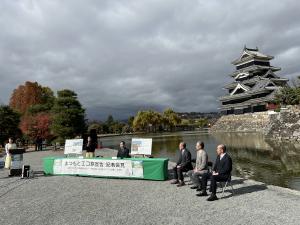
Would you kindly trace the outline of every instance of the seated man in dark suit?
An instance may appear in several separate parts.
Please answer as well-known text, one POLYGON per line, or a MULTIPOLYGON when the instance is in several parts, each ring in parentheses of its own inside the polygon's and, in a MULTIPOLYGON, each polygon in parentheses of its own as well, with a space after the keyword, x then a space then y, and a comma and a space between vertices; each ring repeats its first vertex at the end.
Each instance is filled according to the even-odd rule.
POLYGON ((126 146, 124 141, 121 141, 120 143, 120 147, 118 151, 117 156, 119 158, 130 158, 130 155, 129 150, 126 146))
POLYGON ((186 172, 193 169, 193 167, 191 161, 191 154, 186 148, 186 144, 183 142, 182 141, 179 145, 180 153, 179 159, 177 162, 175 167, 173 167, 174 176, 174 180, 170 183, 173 184, 179 184, 176 186, 180 187, 185 185, 183 176, 183 172, 186 172))
POLYGON ((203 175, 202 178, 202 191, 196 196, 207 196, 206 189, 207 185, 207 181, 210 177, 211 181, 210 190, 211 194, 209 198, 206 200, 211 201, 213 201, 218 199, 216 195, 217 183, 218 182, 224 182, 228 180, 230 178, 232 169, 232 160, 230 156, 226 153, 226 146, 222 144, 217 146, 217 157, 215 163, 213 167, 213 171, 211 174, 209 173, 203 175))

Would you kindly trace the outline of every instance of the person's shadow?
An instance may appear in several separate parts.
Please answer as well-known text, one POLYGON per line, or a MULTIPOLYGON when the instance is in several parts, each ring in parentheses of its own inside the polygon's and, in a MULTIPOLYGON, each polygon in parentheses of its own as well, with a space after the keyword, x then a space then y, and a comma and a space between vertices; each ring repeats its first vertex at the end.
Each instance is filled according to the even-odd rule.
MULTIPOLYGON (((232 197, 239 196, 245 194, 253 193, 254 192, 263 191, 267 189, 267 186, 264 184, 256 184, 248 186, 245 186, 237 188, 234 187, 234 181, 232 181, 233 189, 233 194, 230 185, 226 187, 226 191, 225 189, 224 193, 229 192, 232 194, 224 196, 221 198, 224 199, 232 197)), ((222 193, 222 189, 220 188, 219 188, 219 192, 221 191, 222 193)))
MULTIPOLYGON (((248 186, 244 186, 237 188, 236 187, 237 185, 241 185, 248 179, 242 178, 235 178, 237 179, 232 179, 231 184, 233 187, 233 194, 231 189, 230 184, 228 184, 225 191, 224 192, 224 196, 220 199, 224 199, 236 196, 241 196, 239 195, 247 194, 255 192, 262 191, 267 189, 267 186, 264 184, 256 184, 248 186), (229 192, 231 194, 227 195, 225 194, 229 192)), ((172 169, 168 169, 168 176, 169 180, 172 179, 173 179, 173 171, 172 169)), ((219 195, 220 194, 222 193, 222 188, 220 184, 218 182, 218 187, 217 191, 219 195)), ((208 183, 208 187, 209 189, 210 182, 209 180, 208 183)))

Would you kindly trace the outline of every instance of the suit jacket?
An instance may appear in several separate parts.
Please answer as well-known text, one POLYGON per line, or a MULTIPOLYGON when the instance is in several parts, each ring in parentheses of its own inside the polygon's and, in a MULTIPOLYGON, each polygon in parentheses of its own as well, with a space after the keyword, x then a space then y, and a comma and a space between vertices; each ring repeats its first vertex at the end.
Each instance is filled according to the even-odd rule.
POLYGON ((124 158, 130 158, 129 151, 129 149, 125 147, 126 148, 120 149, 118 150, 117 157, 124 158))
POLYGON ((203 150, 199 150, 198 149, 197 154, 195 169, 196 167, 197 171, 201 171, 209 169, 208 168, 208 164, 207 166, 208 160, 208 156, 205 150, 204 149, 203 150))
POLYGON ((182 155, 182 151, 181 150, 180 155, 176 165, 178 166, 179 165, 182 167, 186 168, 188 170, 192 170, 193 168, 191 161, 191 152, 190 154, 189 150, 185 149, 182 155))
POLYGON ((223 157, 221 161, 220 158, 220 156, 217 156, 215 163, 213 167, 213 171, 217 172, 220 175, 228 176, 229 177, 231 173, 232 169, 232 160, 230 156, 226 153, 223 157))

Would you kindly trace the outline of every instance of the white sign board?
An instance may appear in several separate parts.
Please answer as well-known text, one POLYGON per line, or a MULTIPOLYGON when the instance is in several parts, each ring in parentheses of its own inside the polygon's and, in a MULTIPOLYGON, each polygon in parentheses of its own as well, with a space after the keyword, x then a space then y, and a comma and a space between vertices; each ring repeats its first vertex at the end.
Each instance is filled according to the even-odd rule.
POLYGON ((78 154, 78 155, 82 154, 83 143, 83 139, 67 139, 65 143, 64 155, 65 154, 78 154))
POLYGON ((53 167, 53 173, 59 175, 82 175, 95 176, 116 177, 139 177, 143 178, 143 161, 119 160, 108 160, 90 159, 68 158, 64 158, 62 159, 55 159, 53 167))
POLYGON ((132 139, 131 148, 131 154, 133 155, 137 154, 146 155, 151 155, 152 151, 152 138, 134 138, 132 139))

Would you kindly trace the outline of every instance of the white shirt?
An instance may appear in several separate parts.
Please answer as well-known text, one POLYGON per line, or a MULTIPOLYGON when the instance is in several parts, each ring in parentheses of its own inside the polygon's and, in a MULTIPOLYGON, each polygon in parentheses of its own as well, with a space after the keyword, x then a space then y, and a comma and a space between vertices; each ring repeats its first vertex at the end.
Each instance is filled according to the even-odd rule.
POLYGON ((222 159, 226 153, 224 153, 220 155, 220 160, 222 160, 222 159))
POLYGON ((5 146, 6 155, 7 154, 9 154, 9 150, 12 149, 16 149, 17 147, 15 143, 9 144, 11 143, 7 143, 5 146))

